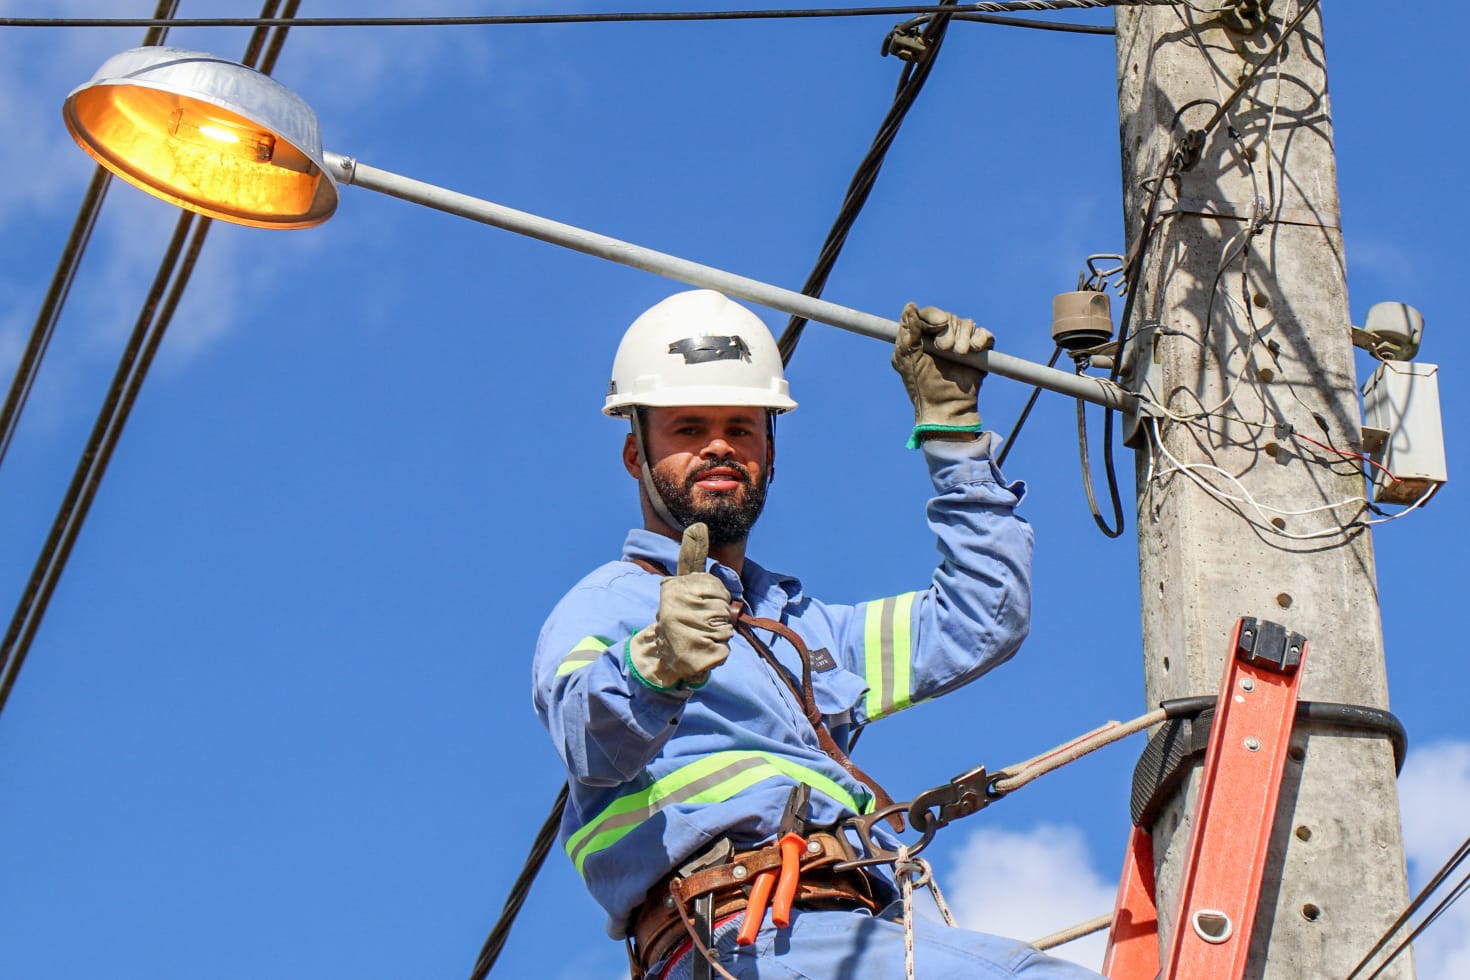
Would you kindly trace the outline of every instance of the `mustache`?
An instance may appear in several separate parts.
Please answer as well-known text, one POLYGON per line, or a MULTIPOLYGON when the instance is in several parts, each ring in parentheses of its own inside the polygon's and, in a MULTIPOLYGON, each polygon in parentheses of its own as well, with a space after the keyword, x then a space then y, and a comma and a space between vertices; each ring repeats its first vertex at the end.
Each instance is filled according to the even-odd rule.
POLYGON ((715 459, 703 464, 686 479, 686 489, 690 489, 706 474, 715 469, 727 469, 735 472, 747 487, 753 487, 754 483, 747 468, 742 464, 733 460, 720 461, 715 459))

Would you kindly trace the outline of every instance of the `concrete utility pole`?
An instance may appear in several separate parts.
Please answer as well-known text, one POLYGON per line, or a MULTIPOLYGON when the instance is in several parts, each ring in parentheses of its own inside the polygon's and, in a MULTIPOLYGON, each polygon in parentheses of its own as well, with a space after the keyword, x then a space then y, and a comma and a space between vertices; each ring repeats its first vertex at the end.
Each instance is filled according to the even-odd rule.
MULTIPOLYGON (((1140 278, 1134 324, 1144 326, 1132 359, 1153 362, 1154 390, 1180 415, 1222 408, 1209 418, 1161 424, 1162 443, 1183 463, 1217 465, 1240 481, 1236 486, 1213 471, 1190 471, 1233 496, 1292 513, 1364 495, 1357 468, 1299 438, 1362 450, 1320 15, 1314 10, 1205 142, 1198 162, 1163 187, 1155 233, 1140 278), (1265 218, 1257 236, 1246 235, 1254 216, 1265 218)), ((1284 515, 1214 498, 1168 460, 1141 450, 1138 464, 1140 576, 1148 702, 1217 692, 1233 624, 1243 614, 1276 621, 1309 639, 1302 698, 1386 708, 1388 700, 1372 546, 1368 532, 1291 540, 1363 516, 1354 507, 1284 515)), ((1299 723, 1293 735, 1246 977, 1344 978, 1408 902, 1393 756, 1388 740, 1371 733, 1299 723)), ((1252 67, 1261 61, 1304 3, 1260 0, 1214 16, 1174 7, 1117 7, 1119 96, 1128 240, 1138 241, 1156 177, 1178 137, 1204 126, 1252 67), (1241 24, 1256 6, 1268 11, 1264 30, 1241 24)), ((1166 806, 1154 827, 1162 949, 1167 953, 1198 778, 1197 767, 1186 791, 1166 806)), ((1383 976, 1412 977, 1412 962, 1404 955, 1383 976)))

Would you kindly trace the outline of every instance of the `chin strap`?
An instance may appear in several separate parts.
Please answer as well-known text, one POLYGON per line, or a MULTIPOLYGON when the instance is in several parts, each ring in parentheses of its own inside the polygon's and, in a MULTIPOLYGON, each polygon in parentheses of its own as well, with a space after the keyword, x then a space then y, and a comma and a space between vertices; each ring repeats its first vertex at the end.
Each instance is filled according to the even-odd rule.
POLYGON ((654 483, 645 447, 645 436, 642 423, 642 409, 635 407, 630 414, 633 438, 636 446, 641 474, 641 482, 646 496, 655 515, 678 534, 687 529, 687 525, 673 516, 654 483))

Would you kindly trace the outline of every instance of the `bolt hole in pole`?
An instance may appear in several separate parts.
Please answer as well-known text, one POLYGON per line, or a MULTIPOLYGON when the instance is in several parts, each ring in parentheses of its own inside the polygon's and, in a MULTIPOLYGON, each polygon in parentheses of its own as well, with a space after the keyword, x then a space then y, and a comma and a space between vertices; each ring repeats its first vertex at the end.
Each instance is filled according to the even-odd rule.
POLYGON ((1228 915, 1221 911, 1210 909, 1200 909, 1195 912, 1191 920, 1193 928, 1197 935, 1207 943, 1218 944, 1226 942, 1233 933, 1233 924, 1228 915))
POLYGON ((1292 762, 1300 763, 1304 761, 1306 752, 1304 748, 1300 746, 1291 746, 1288 751, 1288 757, 1292 762))
POLYGON ((1307 825, 1301 825, 1296 828, 1295 833, 1296 837, 1302 841, 1309 841, 1312 836, 1312 831, 1307 825))
POLYGON ((1310 903, 1306 903, 1302 907, 1301 913, 1307 921, 1314 921, 1318 920, 1321 914, 1320 908, 1314 904, 1310 903))

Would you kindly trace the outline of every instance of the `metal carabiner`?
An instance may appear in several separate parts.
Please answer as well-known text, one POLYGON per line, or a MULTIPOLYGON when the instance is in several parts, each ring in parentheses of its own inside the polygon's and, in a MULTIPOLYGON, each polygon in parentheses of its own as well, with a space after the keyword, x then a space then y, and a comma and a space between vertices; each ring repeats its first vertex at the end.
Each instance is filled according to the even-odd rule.
MULTIPOLYGON (((839 823, 837 830, 851 829, 856 833, 867 856, 839 863, 832 866, 833 871, 843 871, 891 863, 898 857, 898 852, 888 848, 873 838, 873 827, 895 815, 901 815, 912 810, 912 803, 896 803, 864 815, 851 817, 839 823)), ((935 827, 922 829, 920 838, 908 848, 909 857, 915 856, 932 842, 935 827)))
POLYGON ((990 778, 984 766, 979 766, 956 777, 946 784, 926 791, 917 796, 908 810, 908 818, 914 828, 931 837, 935 831, 955 820, 972 815, 987 806, 998 797, 992 790, 990 778))

